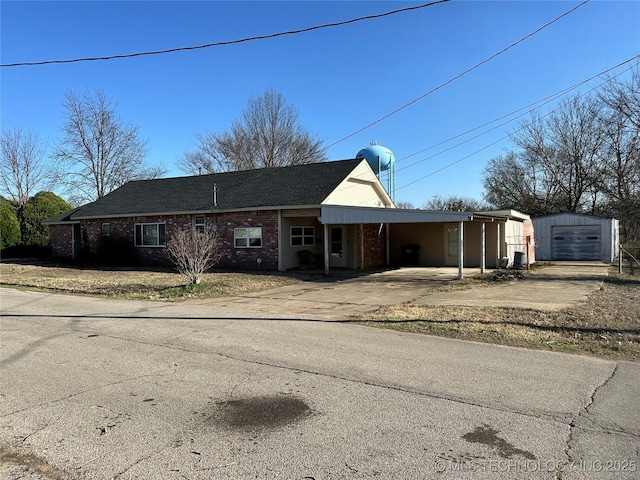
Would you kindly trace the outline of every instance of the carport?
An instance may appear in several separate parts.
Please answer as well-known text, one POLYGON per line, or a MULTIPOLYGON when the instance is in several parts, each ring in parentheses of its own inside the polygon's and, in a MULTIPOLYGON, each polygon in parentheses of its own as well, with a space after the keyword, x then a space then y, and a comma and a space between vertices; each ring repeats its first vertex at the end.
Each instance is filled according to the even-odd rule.
MULTIPOLYGON (((336 255, 332 242, 333 232, 337 227, 350 226, 364 230, 365 226, 377 226, 378 235, 384 235, 386 265, 399 264, 403 249, 410 248, 423 249, 418 252, 419 266, 458 266, 458 278, 464 278, 465 258, 471 259, 484 273, 489 259, 489 267, 497 268, 503 255, 506 251, 505 234, 505 225, 510 217, 503 215, 490 213, 415 210, 387 208, 322 205, 319 220, 323 227, 324 234, 323 252, 325 273, 328 274, 332 265, 332 256, 336 255)), ((356 255, 365 256, 365 235, 356 236, 362 244, 352 246, 356 255)))

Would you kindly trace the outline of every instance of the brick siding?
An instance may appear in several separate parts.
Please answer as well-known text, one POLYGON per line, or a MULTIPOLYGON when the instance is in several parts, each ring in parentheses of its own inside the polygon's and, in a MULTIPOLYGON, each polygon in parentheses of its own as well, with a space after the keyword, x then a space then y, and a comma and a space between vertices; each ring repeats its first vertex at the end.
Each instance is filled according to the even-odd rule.
POLYGON ((365 224, 356 229, 357 233, 358 256, 357 263, 360 269, 378 268, 386 265, 386 224, 381 230, 379 224, 365 224))
MULTIPOLYGON (((244 270, 278 270, 278 232, 277 227, 278 215, 277 211, 270 211, 262 211, 204 215, 206 220, 206 227, 217 231, 224 246, 224 256, 216 267, 225 269, 244 270), (234 228, 262 227, 262 248, 234 248, 234 228), (257 261, 258 257, 262 260, 260 265, 257 261)), ((114 218, 108 218, 82 221, 81 226, 83 240, 93 254, 97 252, 102 238, 102 223, 110 223, 110 237, 114 239, 122 239, 134 246, 134 226, 138 223, 165 223, 167 242, 177 229, 193 227, 193 215, 173 215, 171 216, 157 216, 114 218)), ((146 247, 135 246, 135 255, 137 263, 141 265, 171 266, 171 262, 166 256, 164 247, 146 247)), ((71 236, 68 240, 60 232, 55 239, 52 235, 52 245, 65 244, 71 248, 71 236)))
POLYGON ((55 258, 66 259, 73 259, 73 224, 57 224, 55 225, 50 225, 50 245, 52 250, 52 254, 55 258))

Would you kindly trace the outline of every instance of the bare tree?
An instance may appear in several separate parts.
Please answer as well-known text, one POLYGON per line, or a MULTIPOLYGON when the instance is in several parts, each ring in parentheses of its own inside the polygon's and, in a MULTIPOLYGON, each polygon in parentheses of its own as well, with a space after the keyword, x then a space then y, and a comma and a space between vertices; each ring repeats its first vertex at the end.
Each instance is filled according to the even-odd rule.
POLYGON ((397 201, 396 203, 395 201, 396 208, 401 209, 414 209, 416 208, 414 203, 410 201, 397 201))
POLYGON ((601 213, 621 219, 622 236, 626 242, 640 242, 640 72, 636 69, 628 83, 617 81, 611 81, 599 96, 600 100, 610 108, 602 110, 603 126, 606 142, 601 161, 600 187, 607 200, 600 207, 601 213))
POLYGON ((75 200, 92 201, 102 197, 130 180, 157 178, 165 174, 161 167, 148 168, 143 162, 147 153, 146 141, 139 138, 138 127, 124 124, 116 111, 117 102, 106 97, 103 91, 97 91, 93 96, 86 94, 80 96, 68 90, 62 105, 66 111, 66 121, 63 128, 64 137, 54 155, 66 169, 62 180, 75 200))
POLYGON ((611 79, 598 95, 582 98, 578 96, 564 102, 560 107, 544 117, 535 116, 512 136, 515 146, 507 155, 491 158, 484 171, 485 201, 501 208, 516 208, 532 215, 540 215, 559 212, 576 212, 613 216, 621 220, 621 237, 628 242, 640 240, 640 73, 636 70, 627 82, 611 79))
POLYGON ((590 98, 575 98, 565 102, 555 111, 545 117, 535 115, 518 129, 511 138, 517 148, 504 155, 490 160, 484 171, 485 201, 500 208, 517 208, 533 215, 545 214, 561 211, 594 213, 600 198, 598 194, 600 158, 605 141, 598 102, 590 98))
POLYGON ((543 188, 550 193, 557 210, 573 212, 584 211, 591 213, 595 211, 597 199, 598 163, 604 140, 599 113, 600 107, 597 101, 591 98, 575 97, 561 104, 560 108, 544 119, 536 117, 512 137, 515 143, 521 150, 526 162, 533 166, 536 171, 543 171, 543 188))
POLYGON ((600 100, 612 110, 618 112, 627 118, 627 119, 636 129, 640 129, 640 69, 636 66, 629 81, 627 82, 611 78, 599 96, 600 100))
POLYGON ((240 119, 232 123, 230 130, 220 133, 206 133, 197 135, 197 151, 187 153, 178 162, 179 168, 190 174, 198 174, 313 163, 326 160, 325 149, 322 145, 322 141, 310 133, 299 124, 298 113, 294 106, 288 104, 281 93, 268 89, 263 95, 251 98, 240 119))
POLYGON ((223 256, 222 243, 218 238, 216 233, 207 229, 203 231, 196 231, 190 227, 186 227, 176 231, 167 242, 166 251, 167 256, 171 259, 179 273, 186 276, 189 280, 190 284, 199 284, 204 273, 218 263, 223 256))
POLYGON ((452 195, 446 198, 439 195, 434 195, 429 201, 425 202, 423 208, 429 210, 463 211, 479 211, 489 209, 482 202, 471 198, 452 195))
POLYGON ((17 128, 12 130, 3 129, 0 138, 0 153, 1 157, 0 172, 1 187, 4 193, 15 202, 20 211, 27 202, 37 191, 50 189, 53 178, 52 172, 44 162, 45 149, 43 145, 35 134, 17 128))

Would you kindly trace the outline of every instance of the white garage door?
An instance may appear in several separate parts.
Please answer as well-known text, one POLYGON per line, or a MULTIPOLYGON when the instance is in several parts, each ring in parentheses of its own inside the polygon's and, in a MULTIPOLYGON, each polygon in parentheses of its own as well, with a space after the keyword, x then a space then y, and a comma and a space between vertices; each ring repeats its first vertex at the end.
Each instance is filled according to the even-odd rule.
POLYGON ((600 260, 601 242, 601 232, 600 225, 582 225, 578 226, 552 226, 552 258, 555 260, 600 260))

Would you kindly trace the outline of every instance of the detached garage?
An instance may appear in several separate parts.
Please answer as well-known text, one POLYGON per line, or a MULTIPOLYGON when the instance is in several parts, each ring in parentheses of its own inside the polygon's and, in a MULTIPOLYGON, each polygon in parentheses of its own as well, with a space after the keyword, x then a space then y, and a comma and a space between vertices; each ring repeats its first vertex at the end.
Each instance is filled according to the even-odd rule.
POLYGON ((574 213, 561 213, 532 218, 535 233, 536 255, 537 260, 579 260, 612 261, 618 256, 619 232, 619 223, 617 219, 592 216, 574 213))

